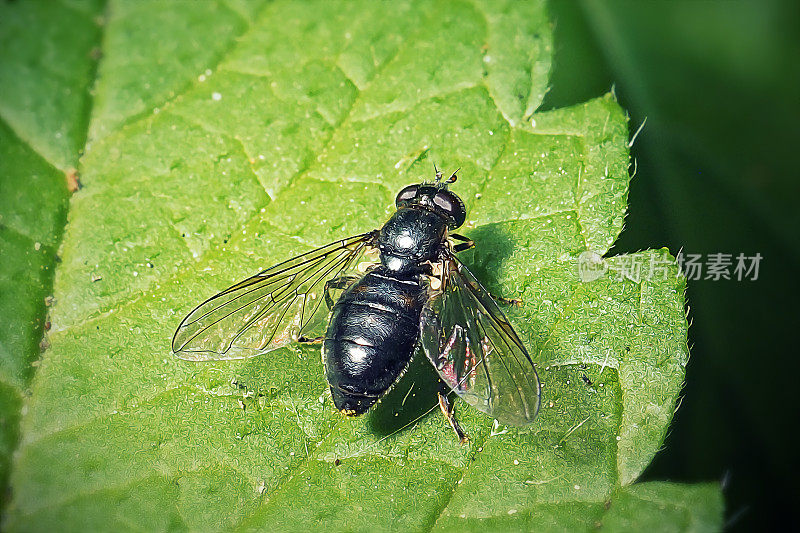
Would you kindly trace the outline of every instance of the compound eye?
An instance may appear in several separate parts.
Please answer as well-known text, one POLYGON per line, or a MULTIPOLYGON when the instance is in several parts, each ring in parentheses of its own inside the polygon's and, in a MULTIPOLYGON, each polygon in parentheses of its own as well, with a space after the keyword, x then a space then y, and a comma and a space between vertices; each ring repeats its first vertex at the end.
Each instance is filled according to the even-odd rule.
POLYGON ((454 210, 454 204, 453 200, 452 195, 447 192, 438 192, 433 198, 433 203, 438 207, 447 213, 452 214, 454 210))
POLYGON ((451 227, 458 227, 462 225, 466 217, 465 208, 462 201, 456 196, 448 191, 439 191, 433 198, 433 203, 451 218, 451 227))
POLYGON ((401 190, 398 194, 396 198, 396 206, 400 207, 405 204, 414 199, 417 195, 419 185, 410 185, 401 190))

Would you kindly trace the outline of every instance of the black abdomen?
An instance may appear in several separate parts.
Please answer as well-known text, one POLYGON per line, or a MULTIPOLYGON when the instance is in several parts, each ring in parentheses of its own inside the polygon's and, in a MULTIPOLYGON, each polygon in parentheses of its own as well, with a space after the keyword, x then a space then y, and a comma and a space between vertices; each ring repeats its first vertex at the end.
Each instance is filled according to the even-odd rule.
POLYGON ((424 287, 416 276, 405 280, 395 278, 382 266, 368 273, 359 281, 346 290, 333 308, 324 343, 324 354, 327 380, 330 385, 335 406, 347 414, 363 414, 386 392, 402 373, 410 361, 419 335, 419 318, 426 295, 424 287))

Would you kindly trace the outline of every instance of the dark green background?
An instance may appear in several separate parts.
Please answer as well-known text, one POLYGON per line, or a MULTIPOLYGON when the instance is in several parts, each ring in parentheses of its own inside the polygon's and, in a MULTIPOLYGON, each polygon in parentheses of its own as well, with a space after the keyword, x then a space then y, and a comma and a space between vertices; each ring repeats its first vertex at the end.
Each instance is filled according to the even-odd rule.
POLYGON ((550 5, 556 28, 555 70, 545 107, 554 108, 585 100, 613 86, 622 105, 631 114, 631 132, 648 119, 631 152, 639 167, 631 186, 626 228, 612 253, 628 252, 664 244, 674 253, 706 254, 719 252, 763 256, 758 281, 689 281, 687 296, 691 319, 690 340, 691 354, 683 400, 663 449, 643 477, 681 481, 722 480, 726 499, 726 528, 743 531, 800 528, 795 508, 800 500, 797 479, 797 390, 800 377, 796 369, 800 254, 798 247, 800 180, 798 165, 800 134, 800 5, 796 2, 577 2, 557 0, 550 5))

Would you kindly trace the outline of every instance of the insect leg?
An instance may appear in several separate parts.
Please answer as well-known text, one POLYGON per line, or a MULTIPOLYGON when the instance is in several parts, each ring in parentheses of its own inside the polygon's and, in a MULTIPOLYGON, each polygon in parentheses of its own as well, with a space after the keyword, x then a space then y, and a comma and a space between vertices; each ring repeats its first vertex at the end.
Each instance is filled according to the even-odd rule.
POLYGON ((458 437, 461 444, 466 444, 470 439, 460 426, 455 418, 453 411, 453 408, 446 396, 438 392, 439 407, 458 437))
POLYGON ((521 299, 513 298, 506 298, 494 295, 493 293, 489 295, 496 301, 508 305, 513 305, 518 307, 522 307, 523 302, 521 299))
POLYGON ((324 289, 325 299, 328 309, 332 309, 335 303, 335 300, 331 293, 334 290, 344 290, 361 278, 355 275, 347 275, 326 281, 324 289))
POLYGON ((423 265, 427 271, 425 275, 428 279, 430 284, 430 288, 435 291, 439 290, 444 286, 445 274, 445 269, 444 262, 440 261, 439 262, 433 263, 429 262, 423 265))
POLYGON ((456 240, 462 241, 462 242, 453 246, 453 252, 460 252, 474 247, 475 243, 470 239, 459 234, 451 233, 449 236, 456 240))
MULTIPOLYGON (((361 278, 355 275, 346 275, 329 280, 325 283, 324 290, 326 304, 329 310, 333 308, 335 301, 331 293, 334 290, 344 290, 361 278)), ((306 337, 302 336, 298 338, 298 342, 305 344, 319 345, 323 343, 325 339, 325 336, 311 337, 306 337)))
MULTIPOLYGON (((507 305, 513 305, 519 307, 524 303, 521 299, 513 298, 506 298, 499 296, 487 291, 490 297, 497 302, 507 305)), ((482 289, 474 284, 470 282, 470 285, 477 291, 482 289)), ((471 240, 469 244, 474 245, 471 240)))

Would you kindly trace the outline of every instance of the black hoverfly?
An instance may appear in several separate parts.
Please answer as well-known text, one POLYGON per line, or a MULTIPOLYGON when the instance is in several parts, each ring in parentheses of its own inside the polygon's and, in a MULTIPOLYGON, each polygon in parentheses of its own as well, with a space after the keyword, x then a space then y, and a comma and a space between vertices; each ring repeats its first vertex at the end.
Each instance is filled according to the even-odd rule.
MULTIPOLYGON (((435 182, 408 185, 396 196, 396 211, 381 229, 339 240, 276 265, 234 285, 203 302, 183 319, 172 339, 172 350, 178 358, 195 361, 246 358, 275 350, 292 342, 321 343, 326 375, 335 407, 347 415, 362 415, 387 392, 407 368, 416 350, 424 352, 442 379, 461 399, 503 423, 520 426, 531 423, 540 409, 540 385, 534 363, 496 301, 454 254, 474 246, 472 241, 451 231, 465 223, 465 203, 447 187, 457 179, 455 171, 445 182, 437 169, 435 182), (379 261, 363 261, 370 253, 379 255, 379 261)), ((453 417, 445 396, 439 395, 440 406, 461 439, 466 439, 453 417)))

